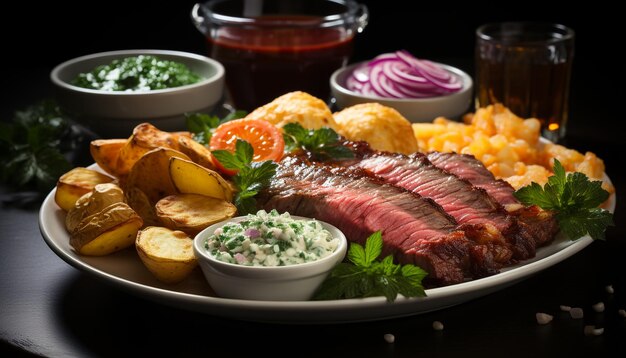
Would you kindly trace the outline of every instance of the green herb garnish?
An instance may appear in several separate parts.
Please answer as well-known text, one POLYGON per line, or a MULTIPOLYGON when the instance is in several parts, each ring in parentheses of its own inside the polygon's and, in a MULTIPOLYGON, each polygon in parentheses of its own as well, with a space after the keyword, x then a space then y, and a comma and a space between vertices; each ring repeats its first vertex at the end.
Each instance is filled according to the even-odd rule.
POLYGON ((72 151, 76 146, 79 139, 78 132, 63 115, 55 102, 51 101, 42 101, 41 103, 29 107, 22 111, 17 111, 11 123, 0 123, 0 178, 2 182, 21 189, 33 188, 42 193, 49 191, 61 175, 71 169, 71 165, 63 154, 72 151))
POLYGON ((260 190, 268 186, 271 178, 275 175, 277 166, 273 161, 269 160, 261 162, 252 162, 253 154, 253 147, 246 141, 237 138, 235 153, 224 150, 216 150, 212 151, 213 156, 227 169, 238 171, 232 178, 233 182, 238 190, 233 201, 240 214, 256 213, 256 199, 254 198, 260 190))
POLYGON ((399 293, 407 297, 426 297, 422 284, 422 280, 428 273, 413 264, 399 265, 393 263, 393 258, 390 254, 381 261, 376 261, 382 250, 383 243, 381 232, 377 231, 368 238, 364 247, 351 242, 347 257, 352 264, 343 262, 336 266, 318 290, 314 299, 322 300, 354 298, 380 296, 385 296, 388 302, 393 302, 399 293))
POLYGON ((304 129, 299 123, 287 123, 283 128, 283 136, 285 143, 285 152, 289 153, 299 149, 309 153, 313 159, 319 160, 338 159, 349 159, 354 158, 354 153, 348 148, 342 145, 340 136, 332 128, 325 127, 315 130, 304 129))
POLYGON ((146 91, 172 88, 199 82, 203 78, 191 71, 188 66, 179 62, 161 59, 150 55, 141 55, 114 60, 108 64, 97 66, 91 72, 81 73, 73 80, 72 84, 84 88, 108 91, 146 91))
POLYGON ((588 233, 593 239, 604 239, 606 227, 613 225, 613 214, 606 210, 597 207, 609 198, 609 193, 601 187, 602 181, 590 181, 584 173, 576 172, 567 174, 559 161, 555 158, 553 170, 554 175, 548 178, 548 182, 543 188, 538 184, 534 182, 527 186, 520 188, 513 195, 525 205, 536 205, 543 209, 556 212, 556 218, 563 233, 571 240, 576 240, 588 233))
POLYGON ((214 131, 220 124, 236 119, 242 118, 247 115, 247 111, 236 110, 221 119, 214 115, 210 115, 202 113, 195 113, 185 114, 186 118, 186 123, 189 131, 193 133, 193 139, 201 144, 208 145, 214 131))

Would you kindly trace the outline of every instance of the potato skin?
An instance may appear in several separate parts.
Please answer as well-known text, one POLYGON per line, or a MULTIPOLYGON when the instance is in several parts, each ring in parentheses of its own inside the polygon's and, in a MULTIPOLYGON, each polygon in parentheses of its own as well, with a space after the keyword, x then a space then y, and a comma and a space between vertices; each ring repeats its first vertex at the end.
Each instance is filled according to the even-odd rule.
POLYGON ((97 139, 90 142, 90 152, 92 157, 99 167, 109 174, 117 177, 121 175, 121 174, 117 168, 117 162, 121 148, 126 144, 127 139, 97 139))
POLYGON ((178 193, 170 177, 169 164, 170 157, 178 157, 189 160, 187 156, 179 151, 163 147, 159 147, 143 154, 140 159, 135 162, 128 176, 123 189, 127 191, 134 187, 139 188, 147 197, 152 206, 160 199, 166 196, 178 193))
POLYGON ((196 194, 178 194, 165 197, 157 202, 156 206, 156 213, 163 225, 171 229, 183 231, 191 236, 195 235, 207 227, 215 223, 225 220, 234 216, 236 212, 236 207, 227 201, 196 194))
POLYGON ((135 241, 137 232, 143 224, 142 218, 131 209, 126 203, 120 202, 111 205, 98 212, 83 219, 74 229, 70 234, 70 245, 80 254, 92 256, 104 256, 131 246, 135 241))
POLYGON ((97 184, 92 191, 84 195, 76 201, 75 206, 67 212, 65 223, 67 231, 71 232, 79 225, 83 219, 99 212, 111 205, 120 202, 124 202, 124 194, 121 188, 115 184, 111 183, 97 184))
POLYGON ((197 265, 197 261, 193 252, 193 240, 182 231, 171 230, 166 228, 149 226, 138 232, 135 244, 138 255, 146 267, 159 281, 170 284, 178 283, 186 278, 197 265))
POLYGON ((341 111, 334 114, 334 119, 338 126, 337 132, 350 140, 357 141, 362 140, 368 142, 372 148, 382 151, 410 154, 416 152, 418 149, 417 141, 414 136, 412 127, 410 122, 405 118, 395 109, 376 103, 364 103, 345 108, 341 111))
POLYGON ((336 125, 332 113, 324 101, 307 93, 299 91, 295 91, 283 95, 275 99, 271 102, 254 110, 245 117, 245 119, 258 119, 265 120, 280 128, 286 124, 292 122, 298 123, 308 129, 318 129, 322 127, 329 127, 335 129, 336 125))
POLYGON ((97 171, 81 167, 76 167, 61 176, 57 182, 55 196, 55 201, 59 207, 66 211, 69 211, 80 197, 89 192, 97 185, 103 183, 107 183, 113 181, 114 179, 97 171))

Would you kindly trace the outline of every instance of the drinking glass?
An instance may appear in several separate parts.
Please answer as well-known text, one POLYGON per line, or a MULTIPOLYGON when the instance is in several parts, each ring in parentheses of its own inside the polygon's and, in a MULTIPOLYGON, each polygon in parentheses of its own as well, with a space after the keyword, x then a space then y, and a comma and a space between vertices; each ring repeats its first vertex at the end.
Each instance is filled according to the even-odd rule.
POLYGON ((226 70, 226 81, 230 99, 237 109, 250 110, 267 103, 285 93, 298 90, 306 92, 325 101, 329 99, 329 78, 335 70, 347 64, 352 53, 354 35, 366 27, 369 15, 367 7, 352 0, 310 0, 304 1, 282 0, 212 0, 202 4, 196 4, 192 11, 192 19, 197 28, 206 36, 209 47, 209 56, 223 64, 226 70))
POLYGON ((568 116, 568 103, 572 63, 574 55, 574 30, 559 24, 518 22, 485 24, 476 30, 476 108, 500 102, 517 115, 524 118, 536 118, 542 123, 542 136, 556 143, 565 136, 568 116))

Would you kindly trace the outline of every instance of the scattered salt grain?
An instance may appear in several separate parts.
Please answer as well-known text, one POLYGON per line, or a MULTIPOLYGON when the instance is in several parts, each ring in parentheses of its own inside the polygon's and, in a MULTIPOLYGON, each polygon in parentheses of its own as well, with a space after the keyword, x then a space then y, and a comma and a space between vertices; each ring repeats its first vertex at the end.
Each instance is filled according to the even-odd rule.
POLYGON ((612 294, 614 293, 614 289, 612 285, 609 285, 605 286, 605 289, 607 293, 612 294))
POLYGON ((605 310, 605 306, 603 302, 599 302, 593 305, 592 306, 592 307, 594 311, 599 313, 604 311, 605 310))
POLYGON ((571 308, 570 313, 571 318, 576 319, 580 319, 584 317, 584 314, 582 309, 577 307, 573 307, 575 308, 571 308))
POLYGON ((626 310, 624 309, 619 309, 618 312, 618 314, 622 317, 626 318, 626 310))
POLYGON ((604 328, 596 328, 595 326, 591 325, 586 325, 584 328, 584 334, 587 336, 598 336, 603 334, 604 332, 604 328))
POLYGON ((568 312, 572 309, 570 308, 572 307, 564 305, 560 305, 560 307, 561 311, 568 312))
POLYGON ((547 324, 551 322, 553 318, 553 316, 545 313, 536 313, 536 319, 538 324, 543 325, 547 324))
POLYGON ((440 331, 444 329, 444 326, 442 322, 438 321, 434 321, 432 324, 433 329, 437 331, 440 331))
POLYGON ((395 336, 392 334, 384 334, 383 339, 388 343, 394 343, 395 339, 395 336))

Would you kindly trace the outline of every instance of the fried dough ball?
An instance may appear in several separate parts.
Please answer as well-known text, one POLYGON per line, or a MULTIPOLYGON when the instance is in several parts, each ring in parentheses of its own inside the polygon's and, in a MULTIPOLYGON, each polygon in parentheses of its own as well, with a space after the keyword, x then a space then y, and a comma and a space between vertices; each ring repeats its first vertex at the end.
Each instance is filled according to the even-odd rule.
POLYGON ((396 110, 392 108, 376 103, 364 103, 345 108, 341 111, 334 114, 334 118, 338 127, 337 132, 350 140, 363 140, 368 142, 374 149, 383 151, 396 152, 407 154, 413 153, 418 150, 417 142, 412 130, 411 123, 396 110))
POLYGON ((268 121, 278 127, 282 127, 286 124, 292 122, 299 123, 303 127, 309 129, 318 129, 322 127, 329 127, 335 129, 336 125, 332 113, 325 102, 307 93, 299 91, 295 91, 283 95, 275 99, 271 102, 256 109, 247 115, 245 119, 260 119, 268 121))

